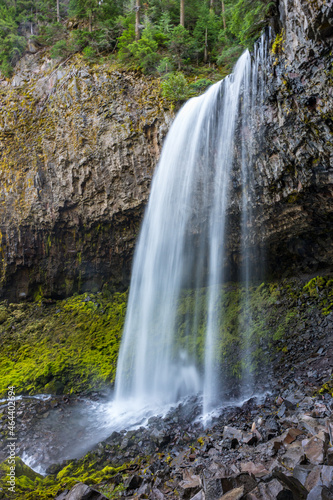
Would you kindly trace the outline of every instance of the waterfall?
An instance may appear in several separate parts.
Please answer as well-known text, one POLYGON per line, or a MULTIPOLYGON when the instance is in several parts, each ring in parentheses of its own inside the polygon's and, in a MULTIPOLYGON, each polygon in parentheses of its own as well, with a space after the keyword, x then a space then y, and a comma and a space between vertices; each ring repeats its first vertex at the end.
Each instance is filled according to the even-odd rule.
MULTIPOLYGON (((183 396, 203 391, 205 412, 217 405, 223 382, 220 376, 220 361, 217 355, 221 321, 221 285, 225 279, 226 244, 228 240, 227 227, 227 210, 230 202, 233 167, 238 163, 240 174, 242 195, 240 201, 243 263, 241 273, 248 288, 251 275, 249 254, 247 247, 252 221, 251 196, 253 186, 251 137, 255 126, 254 113, 263 97, 262 70, 268 53, 266 40, 264 36, 256 49, 253 63, 248 50, 240 57, 231 75, 209 88, 204 95, 189 100, 179 112, 167 136, 153 180, 149 199, 135 252, 126 319, 118 362, 116 380, 116 401, 131 399, 133 405, 140 406, 175 402, 183 396), (194 290, 194 310, 187 344, 180 346, 177 340, 177 312, 184 287, 194 290), (199 342, 200 297, 198 291, 204 287, 206 291, 205 342, 202 360, 197 351, 188 347, 199 342)), ((251 364, 251 353, 248 345, 245 349, 246 365, 251 364)), ((243 308, 245 315, 249 308, 248 302, 243 308)))

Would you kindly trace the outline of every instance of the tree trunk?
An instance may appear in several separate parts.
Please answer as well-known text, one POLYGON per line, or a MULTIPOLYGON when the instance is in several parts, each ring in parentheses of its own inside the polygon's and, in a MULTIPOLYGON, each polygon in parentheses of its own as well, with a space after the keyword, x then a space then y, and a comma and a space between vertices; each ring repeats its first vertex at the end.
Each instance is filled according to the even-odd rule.
POLYGON ((140 38, 140 27, 139 29, 140 21, 140 10, 141 6, 140 4, 140 0, 136 0, 136 5, 135 9, 136 13, 135 30, 135 39, 137 42, 140 38))
POLYGON ((180 0, 180 26, 181 24, 184 28, 185 26, 185 0, 180 0))
POLYGON ((222 11, 223 23, 224 29, 226 29, 226 25, 225 12, 225 7, 224 0, 222 0, 222 11))
POLYGON ((57 6, 56 4, 57 10, 57 22, 60 23, 60 0, 57 0, 57 6))
POLYGON ((90 13, 89 16, 89 31, 91 34, 92 30, 92 13, 90 13))
POLYGON ((208 55, 208 42, 207 38, 208 32, 207 34, 207 29, 206 27, 205 34, 205 39, 204 56, 204 63, 207 63, 208 55))
POLYGON ((214 0, 210 0, 210 9, 213 13, 214 9, 214 0))

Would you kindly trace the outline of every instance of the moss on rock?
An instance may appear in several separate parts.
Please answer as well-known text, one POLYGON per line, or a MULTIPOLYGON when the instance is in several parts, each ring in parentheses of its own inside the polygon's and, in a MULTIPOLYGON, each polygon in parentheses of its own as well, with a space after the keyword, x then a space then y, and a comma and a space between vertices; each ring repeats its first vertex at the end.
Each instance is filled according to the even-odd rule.
POLYGON ((32 303, 28 304, 0 305, 7 317, 0 327, 1 342, 0 365, 0 393, 5 394, 8 385, 14 385, 17 393, 28 393, 32 394, 40 392, 59 393, 75 393, 99 388, 114 381, 116 364, 126 308, 127 293, 116 293, 111 298, 102 293, 79 295, 54 304, 32 303))

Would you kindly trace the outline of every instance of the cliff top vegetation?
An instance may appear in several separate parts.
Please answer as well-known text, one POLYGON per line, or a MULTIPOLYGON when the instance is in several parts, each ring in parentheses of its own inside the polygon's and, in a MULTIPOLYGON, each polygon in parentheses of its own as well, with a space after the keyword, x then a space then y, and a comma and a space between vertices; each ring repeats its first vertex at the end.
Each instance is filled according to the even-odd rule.
POLYGON ((7 78, 11 76, 18 60, 26 53, 49 49, 53 58, 67 58, 76 53, 82 53, 84 58, 95 63, 106 57, 116 59, 127 68, 158 75, 167 80, 165 93, 170 92, 170 79, 172 88, 177 87, 179 93, 184 92, 184 75, 199 75, 198 87, 211 83, 204 75, 210 76, 213 67, 221 73, 221 68, 228 71, 240 53, 258 37, 265 23, 265 19, 275 3, 268 0, 155 0, 63 0, 0 0, 0 69, 2 76, 7 78))

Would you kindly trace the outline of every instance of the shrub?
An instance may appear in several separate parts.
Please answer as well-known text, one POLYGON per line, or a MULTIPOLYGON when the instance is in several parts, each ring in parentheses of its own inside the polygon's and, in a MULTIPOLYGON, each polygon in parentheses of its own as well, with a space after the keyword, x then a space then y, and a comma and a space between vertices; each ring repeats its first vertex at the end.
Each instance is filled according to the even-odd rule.
POLYGON ((162 89, 162 95, 167 99, 174 102, 178 101, 182 101, 187 99, 189 95, 189 89, 187 81, 183 73, 179 72, 169 73, 163 81, 161 85, 162 89))

